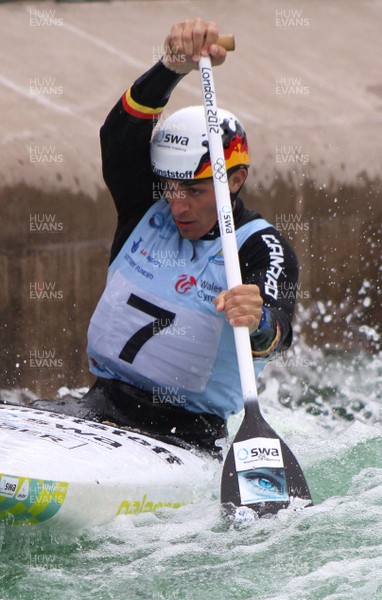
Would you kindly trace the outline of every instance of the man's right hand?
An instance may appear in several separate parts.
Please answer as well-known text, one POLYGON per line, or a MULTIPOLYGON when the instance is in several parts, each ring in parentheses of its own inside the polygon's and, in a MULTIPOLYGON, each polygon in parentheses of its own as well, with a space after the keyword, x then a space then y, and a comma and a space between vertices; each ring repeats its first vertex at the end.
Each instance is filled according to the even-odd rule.
POLYGON ((213 66, 217 66, 223 63, 226 57, 226 50, 222 47, 216 44, 219 34, 216 24, 213 22, 206 22, 201 19, 194 19, 172 25, 171 30, 164 43, 165 51, 162 61, 167 68, 179 74, 186 74, 191 71, 198 68, 198 63, 201 56, 211 56, 211 62, 213 66))

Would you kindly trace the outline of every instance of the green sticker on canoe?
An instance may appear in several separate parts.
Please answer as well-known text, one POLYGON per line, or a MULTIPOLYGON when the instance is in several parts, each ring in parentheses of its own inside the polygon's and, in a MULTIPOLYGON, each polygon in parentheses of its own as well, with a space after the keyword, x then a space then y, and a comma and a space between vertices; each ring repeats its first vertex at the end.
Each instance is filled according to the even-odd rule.
POLYGON ((69 483, 13 476, 4 474, 0 474, 0 522, 5 522, 11 524, 28 524, 33 525, 41 523, 53 517, 60 509, 65 499, 69 483))

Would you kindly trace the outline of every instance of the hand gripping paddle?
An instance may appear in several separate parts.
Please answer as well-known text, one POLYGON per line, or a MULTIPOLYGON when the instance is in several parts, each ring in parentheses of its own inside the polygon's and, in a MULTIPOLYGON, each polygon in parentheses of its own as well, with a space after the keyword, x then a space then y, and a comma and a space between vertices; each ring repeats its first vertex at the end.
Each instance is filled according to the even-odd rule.
MULTIPOLYGON (((249 332, 248 327, 234 327, 234 336, 245 412, 243 420, 224 462, 221 483, 221 503, 228 507, 248 506, 260 516, 275 513, 282 508, 292 505, 298 507, 310 505, 312 501, 305 478, 296 458, 288 447, 263 418, 259 405, 249 332)), ((242 283, 230 196, 220 129, 217 119, 217 102, 210 57, 200 57, 199 67, 203 96, 216 202, 228 288, 230 289, 242 283)), ((221 36, 217 43, 230 50, 234 49, 233 36, 221 36)))

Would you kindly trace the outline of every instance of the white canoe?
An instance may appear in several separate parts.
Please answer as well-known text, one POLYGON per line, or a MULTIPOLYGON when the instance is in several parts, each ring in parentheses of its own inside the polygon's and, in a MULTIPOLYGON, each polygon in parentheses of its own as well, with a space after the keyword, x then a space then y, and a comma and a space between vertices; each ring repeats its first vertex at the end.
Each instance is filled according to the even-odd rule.
POLYGON ((197 501, 206 493, 219 467, 216 461, 201 454, 158 441, 146 436, 112 426, 20 406, 0 405, 0 522, 11 524, 47 524, 67 528, 81 528, 106 523, 119 514, 131 514, 154 511, 162 507, 177 507, 197 501))

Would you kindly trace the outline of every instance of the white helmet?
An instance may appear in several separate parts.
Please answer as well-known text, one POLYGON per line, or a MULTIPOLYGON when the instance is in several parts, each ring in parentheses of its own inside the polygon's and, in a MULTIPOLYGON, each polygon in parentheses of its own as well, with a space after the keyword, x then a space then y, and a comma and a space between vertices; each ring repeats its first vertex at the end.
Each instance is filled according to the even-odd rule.
MULTIPOLYGON (((191 106, 177 111, 163 122, 159 122, 154 130, 150 146, 151 165, 154 173, 159 177, 180 180, 206 179, 212 177, 212 173, 204 110, 204 106, 191 106)), ((248 147, 245 131, 237 118, 231 112, 219 109, 218 114, 219 123, 221 128, 226 167, 227 171, 235 167, 249 167, 248 147)))

